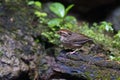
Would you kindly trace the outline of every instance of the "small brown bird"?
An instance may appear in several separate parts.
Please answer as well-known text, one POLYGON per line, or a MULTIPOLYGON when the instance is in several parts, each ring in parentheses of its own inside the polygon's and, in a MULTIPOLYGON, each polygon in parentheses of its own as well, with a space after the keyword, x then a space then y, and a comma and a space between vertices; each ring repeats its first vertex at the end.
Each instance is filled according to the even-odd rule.
POLYGON ((60 36, 60 40, 65 48, 71 49, 75 49, 75 51, 69 53, 71 54, 75 53, 77 51, 86 43, 92 42, 94 41, 90 38, 82 34, 77 33, 73 32, 70 31, 65 29, 62 29, 57 32, 60 36))

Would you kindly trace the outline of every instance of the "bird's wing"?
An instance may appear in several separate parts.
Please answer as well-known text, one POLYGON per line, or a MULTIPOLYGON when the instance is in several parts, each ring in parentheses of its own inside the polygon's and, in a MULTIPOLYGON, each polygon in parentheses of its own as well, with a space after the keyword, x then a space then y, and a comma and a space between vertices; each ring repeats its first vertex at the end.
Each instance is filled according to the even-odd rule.
POLYGON ((73 36, 68 38, 70 39, 68 40, 72 45, 77 46, 82 46, 82 44, 85 44, 87 42, 92 42, 92 39, 84 35, 76 34, 76 33, 71 35, 73 36))
POLYGON ((75 40, 75 39, 70 41, 75 44, 80 44, 80 45, 93 40, 89 39, 83 39, 75 40))

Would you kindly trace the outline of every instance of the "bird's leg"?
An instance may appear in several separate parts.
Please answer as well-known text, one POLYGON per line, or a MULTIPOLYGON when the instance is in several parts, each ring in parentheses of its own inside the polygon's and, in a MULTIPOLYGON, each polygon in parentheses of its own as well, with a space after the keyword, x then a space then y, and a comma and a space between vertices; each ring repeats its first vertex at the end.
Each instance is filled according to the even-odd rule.
POLYGON ((75 49, 74 51, 66 53, 69 54, 73 54, 80 50, 81 49, 75 49))

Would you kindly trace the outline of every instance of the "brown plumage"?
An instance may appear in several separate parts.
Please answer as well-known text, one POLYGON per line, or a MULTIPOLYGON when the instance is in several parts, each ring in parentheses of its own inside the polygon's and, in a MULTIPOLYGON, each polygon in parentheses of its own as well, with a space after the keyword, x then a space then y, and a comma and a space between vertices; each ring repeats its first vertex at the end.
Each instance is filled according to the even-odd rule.
MULTIPOLYGON (((60 36, 60 40, 65 48, 73 49, 78 49, 82 47, 85 43, 93 42, 92 39, 82 34, 77 33, 73 32, 70 31, 65 29, 62 29, 57 32, 60 36)), ((77 50, 75 50, 75 51, 76 51, 77 50)))

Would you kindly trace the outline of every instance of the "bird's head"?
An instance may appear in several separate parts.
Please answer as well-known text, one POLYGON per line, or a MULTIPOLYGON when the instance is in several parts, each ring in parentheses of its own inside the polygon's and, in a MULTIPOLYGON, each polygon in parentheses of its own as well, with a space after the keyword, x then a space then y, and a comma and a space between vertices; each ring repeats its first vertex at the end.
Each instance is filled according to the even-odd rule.
POLYGON ((56 33, 60 35, 60 40, 62 41, 67 40, 70 35, 71 37, 72 32, 66 29, 61 29, 56 33))
POLYGON ((61 29, 56 33, 59 34, 60 36, 69 37, 67 36, 71 35, 72 32, 66 29, 61 29))

